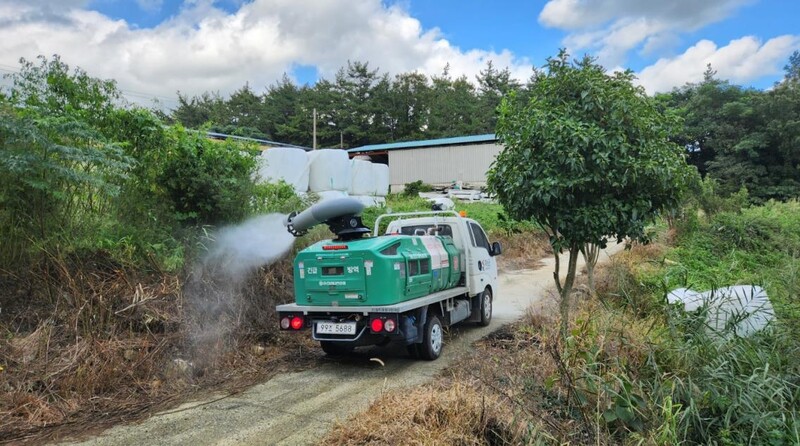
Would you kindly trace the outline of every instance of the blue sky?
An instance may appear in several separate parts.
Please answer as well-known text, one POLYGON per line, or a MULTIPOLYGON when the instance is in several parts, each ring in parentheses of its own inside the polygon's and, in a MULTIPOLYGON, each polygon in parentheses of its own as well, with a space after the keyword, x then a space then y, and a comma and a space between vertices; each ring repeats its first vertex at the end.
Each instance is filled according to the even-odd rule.
POLYGON ((767 88, 782 77, 782 68, 792 51, 800 49, 800 0, 683 0, 661 1, 625 0, 459 0, 0 0, 0 70, 12 72, 20 57, 59 54, 68 64, 80 66, 95 76, 116 79, 123 90, 133 98, 156 97, 168 106, 174 103, 177 90, 191 95, 213 90, 225 95, 247 83, 258 92, 288 73, 299 82, 313 82, 320 76, 330 77, 349 60, 365 61, 391 74, 413 71, 437 75, 447 63, 452 75, 465 75, 472 80, 490 59, 497 66, 508 67, 516 78, 527 79, 533 66, 540 66, 561 47, 567 47, 573 55, 592 54, 610 70, 628 68, 636 72, 648 92, 664 91, 699 79, 710 62, 720 77, 742 85, 767 88))

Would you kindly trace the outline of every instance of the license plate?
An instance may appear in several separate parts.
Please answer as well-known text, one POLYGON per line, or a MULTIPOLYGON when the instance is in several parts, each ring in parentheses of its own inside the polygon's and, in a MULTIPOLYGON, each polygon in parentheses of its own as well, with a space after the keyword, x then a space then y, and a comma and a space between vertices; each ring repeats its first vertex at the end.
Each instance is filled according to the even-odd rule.
POLYGON ((317 334, 324 334, 347 335, 356 335, 356 322, 333 323, 335 322, 317 322, 316 326, 316 330, 317 334))

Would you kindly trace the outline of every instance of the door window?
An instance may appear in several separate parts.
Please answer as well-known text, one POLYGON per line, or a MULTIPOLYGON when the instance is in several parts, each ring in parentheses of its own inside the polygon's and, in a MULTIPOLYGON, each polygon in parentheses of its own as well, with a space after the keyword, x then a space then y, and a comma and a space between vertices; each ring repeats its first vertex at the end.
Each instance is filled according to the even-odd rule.
POLYGON ((487 252, 491 252, 489 243, 487 238, 483 230, 478 224, 474 223, 469 223, 470 231, 472 234, 472 238, 473 246, 485 248, 487 252))

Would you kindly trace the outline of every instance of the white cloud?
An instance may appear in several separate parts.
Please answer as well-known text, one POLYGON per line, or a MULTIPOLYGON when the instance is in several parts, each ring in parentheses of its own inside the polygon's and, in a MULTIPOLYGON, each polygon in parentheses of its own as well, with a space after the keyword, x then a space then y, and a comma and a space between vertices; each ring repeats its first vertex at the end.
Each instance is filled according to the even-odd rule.
MULTIPOLYGON (((243 4, 233 14, 217 8, 211 0, 187 0, 177 15, 152 29, 139 29, 122 20, 113 20, 99 13, 81 9, 86 1, 68 0, 70 8, 61 9, 58 17, 51 16, 57 9, 50 6, 48 15, 36 14, 39 9, 21 0, 16 5, 0 5, 0 65, 15 66, 19 57, 33 58, 40 54, 60 54, 66 63, 84 68, 93 76, 116 79, 122 89, 172 97, 177 90, 191 95, 211 90, 227 94, 248 82, 257 91, 277 80, 296 65, 315 65, 323 76, 332 77, 336 70, 350 60, 369 61, 371 67, 394 73, 416 70, 428 74, 438 74, 449 62, 453 76, 464 74, 473 79, 489 59, 500 67, 508 66, 516 77, 523 79, 529 77, 531 66, 528 60, 518 58, 508 51, 461 50, 443 38, 437 29, 423 30, 420 22, 398 6, 384 6, 380 0, 354 2, 347 0, 256 0, 243 4)), ((158 5, 158 0, 139 0, 140 4, 158 5)), ((38 0, 39 6, 55 3, 38 0)))
POLYGON ((163 4, 163 0, 136 0, 136 2, 142 10, 150 12, 156 12, 160 10, 163 4))
POLYGON ((712 1, 692 0, 648 1, 634 0, 549 0, 540 13, 539 22, 545 26, 565 30, 569 32, 563 43, 573 52, 589 51, 597 54, 600 62, 607 66, 624 63, 627 52, 637 49, 647 53, 675 40, 675 36, 683 32, 693 31, 728 17, 734 10, 753 0, 716 0, 712 1))
POLYGON ((729 80, 735 83, 746 83, 768 75, 780 74, 782 65, 790 54, 800 46, 800 36, 785 35, 770 39, 765 44, 755 37, 749 36, 731 41, 728 45, 720 47, 708 40, 702 40, 676 57, 659 59, 656 63, 642 70, 638 75, 638 81, 649 93, 666 91, 689 82, 700 82, 709 62, 719 78, 729 80))

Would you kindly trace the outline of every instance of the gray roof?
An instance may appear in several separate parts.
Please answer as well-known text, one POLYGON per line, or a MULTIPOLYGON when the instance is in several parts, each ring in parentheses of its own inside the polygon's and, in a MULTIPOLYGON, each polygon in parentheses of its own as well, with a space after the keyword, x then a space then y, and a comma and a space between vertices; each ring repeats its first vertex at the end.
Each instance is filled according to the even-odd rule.
POLYGON ((495 142, 497 139, 495 133, 469 136, 435 139, 416 141, 399 142, 393 143, 368 145, 347 150, 351 153, 355 152, 359 153, 364 152, 392 150, 421 148, 430 147, 470 144, 477 143, 486 143, 495 142))

